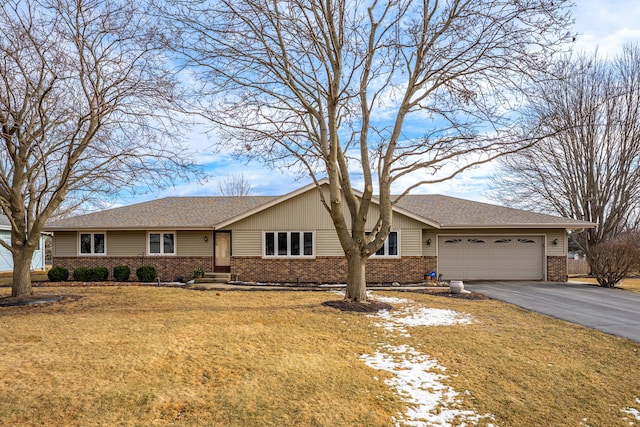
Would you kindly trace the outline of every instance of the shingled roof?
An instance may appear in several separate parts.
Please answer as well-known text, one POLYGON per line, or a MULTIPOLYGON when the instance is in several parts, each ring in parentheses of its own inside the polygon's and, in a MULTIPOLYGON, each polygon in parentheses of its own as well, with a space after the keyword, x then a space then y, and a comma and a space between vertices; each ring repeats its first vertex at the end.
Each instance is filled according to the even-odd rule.
POLYGON ((510 227, 540 228, 544 227, 581 228, 591 228, 595 224, 588 222, 575 220, 562 217, 521 210, 507 207, 472 201, 441 195, 407 195, 398 202, 397 206, 422 218, 428 219, 436 223, 436 227, 441 229, 454 228, 501 228, 510 227))
POLYGON ((217 197, 169 197, 68 218, 55 221, 47 224, 46 229, 52 231, 60 229, 211 229, 217 224, 276 199, 276 196, 248 196, 242 197, 221 196, 217 197))
MULTIPOLYGON (((223 227, 289 199, 297 195, 315 188, 313 184, 283 196, 222 196, 200 197, 170 197, 78 216, 60 220, 47 224, 46 230, 109 229, 210 229, 223 227)), ((396 211, 439 229, 466 228, 591 228, 596 224, 550 215, 542 214, 440 195, 408 195, 398 202, 396 211)))

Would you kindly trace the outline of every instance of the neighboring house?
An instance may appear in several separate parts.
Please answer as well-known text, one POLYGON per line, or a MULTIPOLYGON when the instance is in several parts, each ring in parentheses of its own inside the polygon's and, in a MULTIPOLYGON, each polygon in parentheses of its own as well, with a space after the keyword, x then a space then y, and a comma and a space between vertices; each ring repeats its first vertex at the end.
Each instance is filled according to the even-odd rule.
MULTIPOLYGON (((43 234, 39 240, 39 243, 33 256, 31 267, 32 270, 39 270, 44 269, 45 265, 45 249, 44 251, 45 243, 45 235, 43 234)), ((7 249, 0 245, 0 272, 13 270, 13 260, 11 252, 7 249)), ((6 216, 0 214, 0 239, 9 244, 11 244, 11 228, 9 220, 6 216)))
MULTIPOLYGON (((190 278, 197 267, 209 272, 228 272, 237 280, 264 282, 306 282, 343 283, 346 278, 346 261, 329 215, 322 206, 316 186, 310 185, 283 196, 209 197, 170 197, 56 221, 47 225, 46 230, 53 233, 53 264, 73 269, 80 267, 128 265, 133 271, 141 265, 155 265, 162 280, 174 280, 178 277, 190 278)), ((590 223, 438 195, 411 195, 402 199, 394 209, 392 231, 384 246, 367 263, 367 280, 371 283, 399 282, 404 283, 421 282, 428 273, 435 271, 445 280, 542 280, 565 281, 567 273, 567 230, 594 227, 590 223)), ((370 211, 370 222, 375 221, 378 209, 375 205, 370 211)))

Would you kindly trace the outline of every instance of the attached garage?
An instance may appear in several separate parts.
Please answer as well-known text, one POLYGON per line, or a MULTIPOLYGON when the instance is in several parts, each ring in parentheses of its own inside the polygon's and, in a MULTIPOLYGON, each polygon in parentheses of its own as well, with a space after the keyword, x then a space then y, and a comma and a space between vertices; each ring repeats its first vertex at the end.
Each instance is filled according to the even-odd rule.
POLYGON ((545 271, 544 254, 544 236, 532 236, 524 235, 520 236, 502 235, 487 236, 477 235, 438 236, 438 271, 445 280, 543 280, 545 271))

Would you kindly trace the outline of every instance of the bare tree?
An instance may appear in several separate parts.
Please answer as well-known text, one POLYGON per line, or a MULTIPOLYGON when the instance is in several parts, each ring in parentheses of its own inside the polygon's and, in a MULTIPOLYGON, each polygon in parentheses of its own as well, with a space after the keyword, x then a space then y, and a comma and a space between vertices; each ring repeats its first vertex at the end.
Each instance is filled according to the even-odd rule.
POLYGON ((174 177, 187 177, 194 169, 184 150, 178 145, 171 107, 180 94, 171 76, 163 67, 166 61, 154 44, 154 28, 148 23, 148 15, 128 1, 68 0, 7 0, 0 7, 0 209, 9 217, 12 233, 11 244, 0 243, 12 252, 14 266, 12 296, 31 294, 30 269, 31 258, 45 222, 72 199, 74 205, 93 198, 102 198, 124 187, 147 188, 170 183, 174 177))
POLYGON ((263 0, 173 1, 162 10, 176 28, 172 40, 174 51, 179 52, 202 82, 194 108, 220 129, 222 145, 238 147, 239 153, 260 158, 274 166, 298 167, 307 172, 317 184, 323 176, 329 179, 329 197, 320 192, 321 200, 332 219, 348 265, 346 300, 366 301, 365 268, 367 259, 382 246, 392 227, 392 183, 410 174, 416 180, 402 195, 421 185, 446 180, 466 169, 533 142, 521 132, 511 113, 520 105, 522 90, 529 78, 543 67, 569 27, 568 1, 474 0, 421 1, 299 0, 271 1, 263 0), (365 224, 372 202, 380 206, 376 223, 365 224))
POLYGON ((614 239, 626 230, 637 229, 640 221, 640 47, 636 45, 627 45, 618 57, 608 60, 599 59, 597 54, 568 57, 556 64, 556 79, 541 81, 537 91, 539 95, 528 114, 533 126, 545 133, 554 134, 537 145, 501 160, 502 171, 497 175, 495 196, 507 203, 555 213, 568 217, 597 223, 597 228, 584 230, 576 239, 593 265, 591 249, 596 244, 614 239))
POLYGON ((627 276, 631 271, 636 271, 640 265, 640 250, 638 242, 639 237, 638 232, 629 232, 617 237, 617 238, 596 244, 590 248, 590 259, 592 272, 601 287, 613 287, 627 276))
POLYGON ((248 196, 254 194, 254 192, 251 183, 245 178, 243 174, 237 174, 235 175, 231 175, 224 178, 219 182, 219 191, 221 195, 226 196, 248 196))

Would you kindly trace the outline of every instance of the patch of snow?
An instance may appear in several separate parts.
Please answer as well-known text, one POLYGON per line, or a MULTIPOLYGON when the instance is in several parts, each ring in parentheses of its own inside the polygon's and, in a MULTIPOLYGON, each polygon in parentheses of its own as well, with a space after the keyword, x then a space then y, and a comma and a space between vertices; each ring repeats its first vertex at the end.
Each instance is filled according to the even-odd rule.
MULTIPOLYGON (((413 300, 401 298, 393 297, 386 297, 381 295, 377 295, 370 291, 367 291, 367 298, 370 299, 390 304, 409 304, 414 302, 413 300)), ((345 294, 345 290, 332 289, 327 292, 329 292, 338 295, 344 298, 345 294)))
POLYGON ((391 304, 409 304, 414 302, 413 300, 402 298, 392 297, 388 297, 380 295, 377 295, 371 292, 367 293, 368 298, 381 302, 391 304))
POLYGON ((390 331, 397 331, 407 334, 405 327, 428 326, 446 326, 458 324, 471 324, 474 320, 472 316, 445 309, 425 308, 426 307, 412 308, 409 307, 390 311, 386 310, 380 311, 376 316, 383 320, 376 325, 390 331))
MULTIPOLYGON (((640 410, 636 409, 636 408, 629 407, 621 410, 623 412, 632 417, 637 421, 640 421, 640 410)), ((640 404, 640 398, 636 398, 635 401, 638 404, 640 404)), ((630 425, 634 425, 633 421, 630 425)))
POLYGON ((320 284, 319 287, 322 288, 326 288, 330 289, 335 288, 341 289, 346 287, 346 284, 320 284))
MULTIPOLYGON (((471 410, 460 409, 462 400, 454 389, 444 383, 448 377, 444 373, 446 368, 438 364, 438 361, 408 345, 393 346, 386 343, 378 343, 379 349, 374 355, 366 355, 360 356, 367 365, 375 369, 388 371, 394 375, 392 379, 385 380, 409 406, 405 413, 394 419, 395 427, 413 426, 417 427, 477 425, 480 420, 493 420, 492 414, 481 415, 471 410)), ((471 324, 474 320, 472 316, 449 310, 409 306, 390 311, 382 311, 375 315, 369 315, 379 319, 375 326, 383 328, 390 333, 408 337, 406 327, 429 326, 443 326, 459 324, 471 324)), ((412 304, 414 301, 397 298, 392 301, 398 304, 412 304)), ((379 301, 390 302, 379 297, 374 296, 379 301)), ((492 422, 487 425, 493 426, 492 422)))
POLYGON ((395 426, 413 426, 420 427, 476 424, 482 419, 493 418, 489 415, 480 415, 473 411, 454 408, 461 403, 456 391, 442 382, 448 378, 442 373, 446 369, 439 365, 436 359, 432 359, 409 346, 403 345, 397 346, 385 345, 373 355, 363 355, 362 358, 368 366, 378 370, 385 370, 396 376, 384 382, 394 388, 404 401, 411 405, 403 416, 395 419, 395 426))

